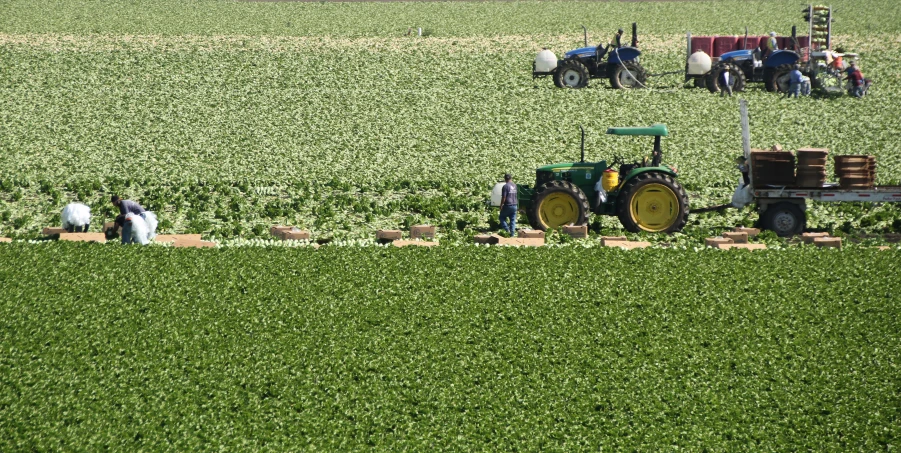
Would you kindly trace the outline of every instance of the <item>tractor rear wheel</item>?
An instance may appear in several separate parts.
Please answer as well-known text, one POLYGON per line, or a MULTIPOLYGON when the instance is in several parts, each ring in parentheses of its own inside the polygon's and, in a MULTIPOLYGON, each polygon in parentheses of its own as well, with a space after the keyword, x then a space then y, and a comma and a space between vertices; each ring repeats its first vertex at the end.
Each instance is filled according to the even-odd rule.
POLYGON ((733 64, 726 62, 715 65, 708 74, 705 84, 708 89, 711 93, 719 93, 721 90, 721 85, 720 81, 722 72, 729 71, 731 77, 733 81, 732 92, 740 92, 744 90, 746 82, 745 74, 739 67, 733 64))
POLYGON ((621 223, 626 230, 632 232, 638 232, 642 231, 671 233, 681 231, 687 223, 689 204, 687 195, 681 185, 670 176, 659 172, 650 172, 640 174, 627 181, 621 190, 617 200, 617 214, 621 223))
POLYGON ((588 86, 589 75, 588 70, 581 62, 574 60, 566 60, 557 69, 553 76, 554 82, 557 87, 564 88, 571 88, 578 89, 588 86))
POLYGON ((706 78, 704 77, 695 77, 693 81, 693 86, 696 88, 705 88, 706 86, 706 78))
POLYGON ((536 229, 544 231, 566 225, 582 225, 587 223, 590 209, 587 197, 581 189, 573 183, 564 181, 552 181, 539 186, 536 190, 536 195, 531 208, 527 210, 531 226, 536 229))
POLYGON ((792 65, 787 64, 783 64, 767 71, 765 78, 765 87, 768 92, 788 93, 790 86, 790 73, 792 70, 792 65))
POLYGON ((781 202, 769 206, 764 212, 761 217, 761 224, 763 228, 774 232, 781 237, 790 237, 802 233, 806 226, 806 216, 804 212, 798 205, 788 202, 781 202))
POLYGON ((617 63, 608 63, 615 65, 609 79, 612 87, 616 89, 622 89, 643 88, 647 78, 646 72, 639 63, 632 61, 617 63))

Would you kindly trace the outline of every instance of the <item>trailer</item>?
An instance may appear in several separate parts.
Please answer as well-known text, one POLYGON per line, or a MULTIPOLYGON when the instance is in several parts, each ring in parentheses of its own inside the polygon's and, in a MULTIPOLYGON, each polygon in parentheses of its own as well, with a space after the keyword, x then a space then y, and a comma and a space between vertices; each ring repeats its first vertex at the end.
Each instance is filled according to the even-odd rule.
MULTIPOLYGON (((754 165, 748 165, 748 183, 740 189, 748 192, 751 196, 751 203, 755 204, 760 217, 761 227, 775 232, 779 236, 787 237, 802 233, 806 226, 806 217, 807 201, 828 202, 850 202, 895 203, 901 202, 901 186, 875 186, 864 188, 843 188, 837 183, 826 183, 818 187, 807 188, 784 185, 759 184, 755 186, 754 165)), ((750 133, 747 100, 740 100, 743 154, 747 162, 751 163, 750 133)))

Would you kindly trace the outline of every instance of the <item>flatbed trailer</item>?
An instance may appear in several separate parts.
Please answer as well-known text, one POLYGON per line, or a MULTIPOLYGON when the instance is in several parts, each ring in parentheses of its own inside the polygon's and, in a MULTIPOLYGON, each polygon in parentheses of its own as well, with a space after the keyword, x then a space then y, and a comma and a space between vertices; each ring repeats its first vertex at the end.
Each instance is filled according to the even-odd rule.
POLYGON ((760 216, 761 226, 766 229, 774 231, 778 236, 791 236, 803 232, 806 226, 806 204, 807 200, 822 202, 890 202, 901 203, 901 186, 876 186, 871 189, 843 189, 836 187, 808 188, 774 187, 750 188, 760 216))

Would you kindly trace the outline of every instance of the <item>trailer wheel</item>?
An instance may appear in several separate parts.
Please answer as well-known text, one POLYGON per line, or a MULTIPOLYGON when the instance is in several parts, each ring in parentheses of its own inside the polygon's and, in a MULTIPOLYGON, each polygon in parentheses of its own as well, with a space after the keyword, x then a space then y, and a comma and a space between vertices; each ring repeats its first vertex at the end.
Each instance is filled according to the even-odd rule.
POLYGON ((632 61, 617 63, 608 63, 616 66, 614 67, 609 79, 612 87, 616 89, 621 89, 644 88, 647 80, 647 73, 639 63, 632 61))
POLYGON ((573 183, 565 181, 552 181, 539 186, 536 190, 536 194, 532 207, 527 210, 530 224, 533 228, 543 231, 565 225, 583 225, 587 223, 590 209, 587 197, 581 189, 573 183))
POLYGON ((706 86, 706 81, 705 77, 695 77, 693 80, 693 86, 696 88, 705 88, 706 86))
POLYGON ((763 228, 773 231, 780 237, 790 237, 802 233, 806 226, 806 216, 803 210, 797 204, 786 202, 781 202, 769 206, 763 214, 761 218, 761 224, 763 228))
POLYGON ((792 65, 788 64, 782 64, 770 70, 766 71, 765 80, 765 87, 768 92, 788 93, 790 86, 790 73, 792 70, 792 65))
POLYGON ((621 190, 617 200, 617 214, 621 223, 626 230, 632 232, 638 232, 642 231, 671 233, 681 231, 687 222, 689 207, 688 197, 681 185, 676 182, 671 176, 656 172, 649 172, 640 174, 627 181, 621 190))
POLYGON ((744 72, 737 66, 730 63, 726 62, 715 65, 708 74, 705 84, 708 89, 711 93, 719 93, 721 90, 720 82, 720 77, 723 71, 728 71, 734 81, 732 91, 735 92, 740 92, 744 90, 746 81, 744 72))
POLYGON ((577 89, 586 87, 588 84, 589 76, 588 69, 581 62, 574 60, 567 60, 559 66, 553 76, 555 85, 561 88, 570 88, 577 89))

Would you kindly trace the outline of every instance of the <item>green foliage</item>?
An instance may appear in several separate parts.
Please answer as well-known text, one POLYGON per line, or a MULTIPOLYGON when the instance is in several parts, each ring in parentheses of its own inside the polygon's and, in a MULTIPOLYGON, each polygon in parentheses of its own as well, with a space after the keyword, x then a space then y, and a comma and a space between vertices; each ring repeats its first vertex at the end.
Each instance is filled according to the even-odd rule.
POLYGON ((442 246, 437 249, 370 247, 180 249, 55 243, 0 245, 0 339, 0 451, 54 450, 71 446, 87 450, 362 450, 576 451, 581 450, 741 450, 882 451, 900 440, 897 367, 900 357, 898 251, 857 250, 853 253, 811 248, 754 252, 582 249, 576 246, 529 249, 442 246))

